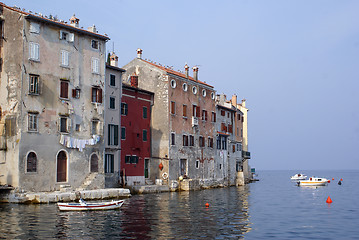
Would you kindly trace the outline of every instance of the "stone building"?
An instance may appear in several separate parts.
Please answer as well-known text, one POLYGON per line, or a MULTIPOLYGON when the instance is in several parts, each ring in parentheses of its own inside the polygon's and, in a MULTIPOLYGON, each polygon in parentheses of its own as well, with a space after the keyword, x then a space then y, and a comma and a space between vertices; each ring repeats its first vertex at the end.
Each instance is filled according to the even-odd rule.
POLYGON ((110 55, 110 62, 106 64, 105 91, 105 99, 104 103, 105 107, 104 116, 105 120, 104 133, 105 152, 104 159, 105 187, 118 187, 120 165, 121 153, 121 142, 119 136, 119 131, 121 124, 121 107, 122 85, 122 73, 126 71, 118 67, 118 58, 113 51, 110 55))
POLYGON ((104 156, 103 126, 104 122, 103 91, 105 79, 105 44, 109 37, 97 33, 95 25, 86 30, 79 27, 79 19, 73 16, 68 23, 50 16, 22 11, 18 8, 13 8, 0 3, 0 28, 1 32, 0 47, 1 60, 0 85, 0 102, 2 130, 0 157, 0 184, 8 184, 22 190, 37 191, 48 191, 57 190, 64 186, 74 188, 102 188, 105 184, 103 154, 104 156))
POLYGON ((183 177, 185 179, 180 183, 182 189, 193 189, 214 184, 216 167, 214 159, 215 151, 214 145, 215 129, 215 116, 216 112, 215 97, 215 89, 210 85, 198 80, 198 67, 193 67, 193 77, 189 76, 189 68, 186 64, 184 73, 179 72, 165 66, 142 59, 142 50, 138 49, 136 58, 123 67, 126 71, 123 82, 129 82, 130 75, 134 74, 138 76, 138 84, 139 88, 154 92, 154 105, 152 109, 151 134, 152 140, 152 154, 149 165, 150 171, 149 177, 153 182, 157 179, 162 179, 163 183, 175 188, 179 184, 178 179, 183 177))

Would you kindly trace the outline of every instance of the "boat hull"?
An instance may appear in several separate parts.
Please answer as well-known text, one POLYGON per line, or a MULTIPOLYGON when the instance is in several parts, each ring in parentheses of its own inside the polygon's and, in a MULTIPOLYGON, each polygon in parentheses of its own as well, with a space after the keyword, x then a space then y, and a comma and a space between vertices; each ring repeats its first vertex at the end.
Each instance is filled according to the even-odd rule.
POLYGON ((328 181, 326 178, 320 178, 312 177, 307 180, 305 180, 299 181, 297 182, 299 186, 323 186, 327 185, 328 181))
POLYGON ((105 202, 99 203, 73 203, 57 203, 58 206, 60 211, 80 211, 99 210, 109 210, 116 209, 120 208, 123 205, 124 201, 122 200, 118 200, 120 201, 105 202))

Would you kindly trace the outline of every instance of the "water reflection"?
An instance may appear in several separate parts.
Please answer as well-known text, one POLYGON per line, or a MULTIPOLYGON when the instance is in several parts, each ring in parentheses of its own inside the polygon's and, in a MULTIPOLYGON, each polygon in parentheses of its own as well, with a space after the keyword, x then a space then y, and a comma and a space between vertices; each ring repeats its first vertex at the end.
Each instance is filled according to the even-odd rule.
POLYGON ((251 230, 249 211, 250 204, 248 200, 250 195, 249 186, 237 188, 212 189, 201 191, 181 192, 141 195, 137 195, 127 199, 120 210, 84 212, 59 212, 55 204, 43 205, 27 205, 5 204, 0 205, 0 212, 1 216, 0 225, 1 238, 17 238, 24 239, 47 238, 66 239, 70 238, 81 239, 106 239, 110 238, 133 239, 182 239, 187 238, 191 239, 236 238, 243 238, 244 234, 251 230), (204 204, 208 202, 210 206, 206 208, 204 204))

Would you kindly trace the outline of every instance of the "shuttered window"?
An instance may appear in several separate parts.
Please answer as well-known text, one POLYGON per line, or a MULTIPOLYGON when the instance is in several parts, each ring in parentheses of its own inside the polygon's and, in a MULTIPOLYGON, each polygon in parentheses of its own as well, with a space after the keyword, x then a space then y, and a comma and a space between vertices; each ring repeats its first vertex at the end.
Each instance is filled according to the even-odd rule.
POLYGON ((69 85, 68 81, 60 80, 60 98, 68 99, 68 85, 69 85))
POLYGON ((63 66, 67 66, 65 67, 69 66, 69 52, 65 50, 61 50, 61 65, 63 66))
POLYGON ((30 42, 29 45, 29 55, 31 60, 39 61, 40 60, 39 57, 39 45, 38 43, 30 42))
POLYGON ((102 89, 99 87, 92 87, 92 92, 91 97, 92 95, 91 99, 92 103, 102 103, 102 89))

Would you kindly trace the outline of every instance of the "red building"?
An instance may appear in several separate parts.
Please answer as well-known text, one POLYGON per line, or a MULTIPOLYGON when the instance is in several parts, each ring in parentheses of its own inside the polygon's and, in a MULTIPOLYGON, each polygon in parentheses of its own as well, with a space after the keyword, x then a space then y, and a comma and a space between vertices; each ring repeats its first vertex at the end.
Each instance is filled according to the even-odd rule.
POLYGON ((126 184, 130 186, 133 185, 145 185, 145 180, 149 174, 148 170, 151 153, 151 108, 153 104, 153 99, 154 93, 138 88, 138 76, 131 76, 131 85, 123 83, 122 88, 121 115, 121 162, 120 166, 122 175, 121 180, 126 184))

